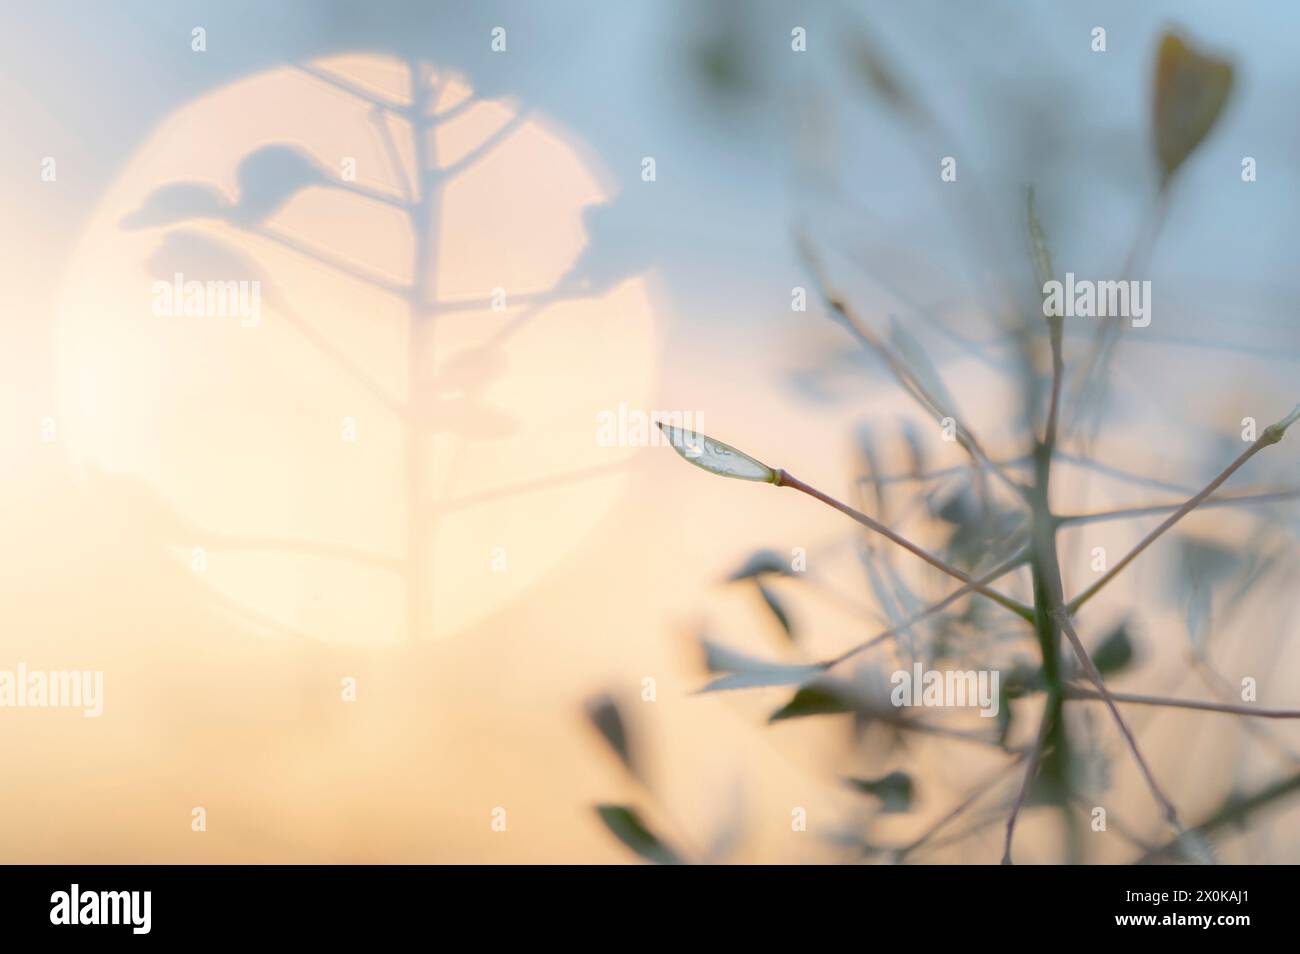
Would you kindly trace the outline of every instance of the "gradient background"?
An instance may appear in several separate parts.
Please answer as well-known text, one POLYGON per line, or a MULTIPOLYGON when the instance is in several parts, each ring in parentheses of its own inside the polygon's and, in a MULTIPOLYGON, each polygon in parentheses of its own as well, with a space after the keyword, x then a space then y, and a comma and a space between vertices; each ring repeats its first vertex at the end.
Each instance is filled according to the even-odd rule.
MULTIPOLYGON (((929 314, 982 339, 980 285, 1000 264, 1021 275, 1023 187, 1034 184, 1060 268, 1099 277, 1123 259, 1156 186, 1148 133, 1151 62, 1161 28, 1173 24, 1236 64, 1238 86, 1218 128, 1185 167, 1147 275, 1156 285, 1155 322, 1123 352, 1097 460, 1152 477, 1154 487, 1096 479, 1057 487, 1071 510, 1180 498, 1240 453, 1240 418, 1279 419, 1297 400, 1296 241, 1300 211, 1294 6, 1286 3, 836 3, 798 11, 783 3, 17 3, 7 4, 1 33, 3 341, 0 356, 0 668, 104 669, 106 713, 0 709, 0 860, 8 862, 620 862, 634 858, 600 827, 594 802, 634 800, 676 844, 737 862, 850 860, 843 831, 902 841, 950 808, 985 769, 979 752, 932 742, 888 753, 864 747, 837 721, 763 726, 784 690, 701 697, 700 631, 759 656, 793 655, 752 590, 720 582, 755 549, 803 547, 828 599, 782 584, 812 657, 871 635, 880 611, 852 564, 853 529, 804 498, 706 477, 661 448, 600 447, 595 415, 619 406, 699 413, 708 432, 847 498, 858 425, 881 437, 894 470, 904 467, 903 420, 912 420, 937 467, 961 460, 811 298, 807 314, 791 314, 790 288, 808 284, 789 235, 797 222, 838 253, 836 277, 866 314, 929 314), (439 309, 413 406, 432 423, 420 450, 430 512, 427 628, 411 631, 401 559, 408 535, 404 430, 387 404, 409 398, 408 305, 389 290, 421 272, 408 222, 388 203, 415 170, 410 134, 388 122, 398 161, 390 162, 372 106, 408 102, 413 63, 425 63, 449 119, 432 138, 439 164, 463 163, 442 190, 425 264, 439 309), (961 144, 937 152, 918 145, 844 67, 841 39, 868 35, 961 144), (151 283, 178 270, 262 281, 262 324, 152 316, 151 283), (583 700, 607 690, 623 700, 653 781, 653 798, 631 786, 584 719, 583 700), (919 784, 916 811, 879 818, 839 781, 842 774, 880 774, 905 760, 919 784), (983 213, 953 210, 934 174, 945 153, 979 186, 983 213), (287 143, 319 164, 240 178, 246 156, 287 143), (176 180, 235 206, 218 217, 150 199, 176 180), (350 155, 367 198, 328 180, 350 155), (808 29, 808 53, 790 52, 790 27, 808 29), (508 29, 508 52, 489 52, 491 27, 508 29), (340 679, 358 679, 358 702, 339 702, 340 679), (1258 159, 1259 181, 1239 181, 1243 155, 1258 159), (1109 30, 1105 55, 1087 48, 1095 25, 1109 30), (357 418, 357 443, 338 439, 343 416, 357 418), (791 832, 791 807, 808 810, 809 831, 791 832), (190 51, 192 27, 207 28, 207 53, 190 51), (657 182, 641 182, 641 157, 656 157, 657 182), (207 832, 190 831, 192 807, 207 809, 207 832), (509 293, 504 315, 487 305, 495 286, 509 293), (207 549, 207 572, 190 570, 192 547, 207 549), (374 103, 340 90, 330 76, 367 90, 374 103), (40 181, 44 156, 57 159, 57 182, 40 181), (508 810, 508 832, 490 830, 495 807, 508 810), (638 700, 643 678, 656 679, 656 701, 638 700), (339 354, 376 385, 358 388, 339 354)), ((1293 501, 1260 511, 1194 516, 1187 531, 1229 553, 1267 547, 1277 570, 1247 608, 1216 609, 1212 658, 1223 677, 1257 676, 1263 705, 1299 707, 1293 501)), ((1262 740, 1239 720, 1192 713, 1140 713, 1143 745, 1179 808, 1192 819, 1287 770, 1300 733, 1280 723, 1262 740)), ((1094 638, 1142 603, 1143 664, 1121 688, 1207 697, 1186 669, 1188 615, 1176 557, 1150 553, 1080 623, 1094 638)), ((971 354, 921 320, 913 326, 995 457, 1015 455, 1019 431, 993 345, 971 354)), ((1161 827, 1131 764, 1100 709, 1091 714, 1116 816, 1153 842, 1161 827)), ((1288 801, 1220 840, 1223 861, 1297 861, 1300 815, 1288 801)), ((1087 584, 1090 546, 1122 552, 1153 524, 1091 526, 1064 570, 1072 592, 1087 584)), ((1024 860, 1060 860, 1054 820, 1030 809, 1018 843, 1024 860)), ((1287 442, 1251 465, 1240 486, 1280 487, 1297 468, 1287 442)), ((996 861, 997 823, 925 860, 996 861)), ((1091 860, 1130 860, 1134 845, 1110 832, 1089 845, 1091 860)))

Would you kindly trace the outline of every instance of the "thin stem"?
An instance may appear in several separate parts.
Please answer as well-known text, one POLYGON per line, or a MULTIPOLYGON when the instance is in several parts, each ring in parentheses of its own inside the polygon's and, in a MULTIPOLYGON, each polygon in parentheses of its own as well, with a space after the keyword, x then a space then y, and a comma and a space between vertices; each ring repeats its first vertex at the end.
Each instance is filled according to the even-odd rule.
MULTIPOLYGON (((1134 473, 1097 461, 1063 451, 1057 447, 1053 459, 1084 469, 1090 470, 1110 478, 1153 488, 1180 493, 1190 493, 1192 488, 1134 473)), ((884 485, 924 481, 954 475, 968 469, 967 463, 940 468, 919 474, 909 473, 888 474, 870 478, 859 478, 859 482, 869 482, 884 485)), ((1023 469, 1035 464, 1036 459, 1033 453, 993 462, 998 466, 1013 469, 1023 469)))
MULTIPOLYGON (((1061 515, 1056 518, 1058 525, 1081 525, 1091 523, 1153 515, 1177 510, 1183 504, 1173 503, 1130 507, 1096 512, 1067 515, 1061 515)), ((1245 492, 1234 494, 1215 495, 1204 499, 1200 505, 1204 508, 1241 504, 1283 501, 1300 497, 1300 488, 1265 492, 1245 492)))
POLYGON ((908 540, 874 519, 809 485, 783 470, 777 470, 774 482, 776 486, 792 487, 837 510, 902 547, 937 569, 969 585, 976 592, 989 598, 1025 619, 1032 619, 1032 610, 1023 604, 991 589, 960 569, 951 565, 908 540))
POLYGON ((1033 746, 1029 754, 1027 767, 1019 790, 1006 824, 1006 831, 1004 845, 1004 852, 1001 863, 1005 865, 1013 864, 1011 854, 1012 844, 1017 821, 1026 799, 1033 780, 1037 774, 1047 739, 1051 731, 1055 709, 1053 701, 1049 696, 1033 746))
POLYGON ((1101 675, 1087 652, 1072 623, 1066 610, 1062 607, 1057 609, 1054 615, 1089 678, 1097 688, 1099 695, 1106 703, 1130 750, 1138 764, 1153 796, 1162 809, 1167 820, 1176 828, 1180 828, 1176 810, 1160 788, 1142 754, 1134 737, 1120 714, 1114 698, 1105 685, 1101 675))
MULTIPOLYGON (((1071 747, 1063 711, 1063 698, 1060 692, 1060 628, 1050 608, 1061 604, 1062 584, 1056 541, 1056 529, 1049 506, 1051 453, 1044 444, 1038 444, 1034 454, 1034 480, 1030 498, 1032 513, 1030 545, 1031 551, 1031 575, 1035 608, 1034 627, 1042 661, 1042 678, 1049 692, 1040 732, 1045 733, 1037 756, 1041 764, 1045 753, 1050 752, 1051 760, 1046 764, 1052 784, 1063 795, 1068 792, 1068 769, 1071 747)), ((1078 849, 1069 808, 1062 798, 1061 810, 1067 829, 1067 851, 1072 858, 1078 849)), ((1003 861, 1010 862, 1009 848, 1012 832, 1008 830, 1008 849, 1003 861)))
POLYGON ((1180 484, 1128 471, 1090 458, 1084 455, 1078 455, 1063 451, 1058 448, 1055 456, 1058 461, 1070 464, 1084 470, 1117 480, 1155 489, 1165 490, 1175 493, 1190 493, 1194 489, 1180 484))
MULTIPOLYGON (((1133 694, 1110 692, 1110 698, 1118 703, 1215 712, 1267 719, 1300 719, 1300 710, 1260 708, 1247 705, 1241 705, 1133 694)), ((1099 693, 1082 687, 1070 686, 1066 688, 1066 698, 1084 700, 1101 700, 1105 698, 1099 693)))
POLYGON ((411 301, 412 289, 379 272, 305 243, 289 235, 263 225, 254 225, 244 229, 249 233, 275 243, 328 269, 348 276, 367 285, 407 301, 411 301))
POLYGON ((526 123, 530 118, 530 108, 521 108, 517 113, 509 118, 504 124, 489 135, 487 139, 453 162, 436 170, 436 175, 442 183, 453 178, 472 166, 483 158, 526 123))
POLYGON ((1057 316, 1048 319, 1052 358, 1052 382, 1049 408, 1043 442, 1050 455, 1056 449, 1059 412, 1064 369, 1062 341, 1062 333, 1063 317, 1057 316))
POLYGON ((397 101, 390 101, 356 85, 346 78, 335 75, 312 64, 295 64, 295 68, 303 73, 338 89, 378 109, 394 112, 401 112, 404 105, 397 101))
POLYGON ((1071 615, 1075 612, 1166 531, 1204 501, 1234 473, 1256 454, 1263 449, 1279 442, 1286 430, 1300 415, 1299 404, 1288 417, 1268 427, 1253 444, 1198 493, 1183 504, 1145 537, 1127 554, 1091 586, 1068 603, 1066 609, 1071 615))
MULTIPOLYGON (((1063 315, 1048 316, 1052 369, 1050 401, 1043 442, 1046 456, 1046 465, 1050 469, 1051 457, 1056 447, 1061 394, 1064 372, 1063 347, 1063 315)), ((1053 278, 1054 268, 1048 245, 1036 213, 1033 188, 1027 194, 1027 223, 1037 280, 1042 288, 1053 278)), ((1044 475, 1043 489, 1048 485, 1044 475)), ((1031 373, 1031 380, 1036 376, 1031 373)))
POLYGON ((355 182, 346 182, 334 185, 336 188, 375 202, 405 211, 410 209, 410 201, 402 197, 388 194, 383 192, 355 182))
POLYGON ((378 130, 384 146, 386 156, 390 165, 392 174, 399 180, 403 194, 408 204, 416 201, 416 193, 392 134, 388 121, 389 111, 382 108, 374 108, 369 115, 378 130))

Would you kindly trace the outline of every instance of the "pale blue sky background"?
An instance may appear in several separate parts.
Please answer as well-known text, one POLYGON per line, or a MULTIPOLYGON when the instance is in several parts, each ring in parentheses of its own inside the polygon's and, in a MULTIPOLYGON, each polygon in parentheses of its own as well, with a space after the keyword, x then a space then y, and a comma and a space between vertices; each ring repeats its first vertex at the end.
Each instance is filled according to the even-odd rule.
POLYGON ((465 69, 480 85, 520 94, 582 138, 616 175, 633 180, 642 154, 658 156, 662 187, 638 224, 662 238, 660 265, 684 279, 707 247, 713 274, 727 253, 744 258, 779 255, 789 211, 789 139, 816 95, 836 120, 840 175, 890 227, 904 230, 933 213, 933 195, 921 185, 933 172, 920 166, 884 110, 850 91, 838 62, 837 41, 853 24, 867 25, 900 74, 910 79, 960 139, 973 172, 1013 189, 1032 177, 1050 217, 1054 208, 1071 226, 1058 238, 1061 256, 1103 262, 1113 234, 1126 236, 1155 179, 1147 144, 1148 78, 1158 29, 1172 22, 1239 63, 1239 87, 1224 122, 1179 185, 1197 201, 1178 204, 1162 257, 1173 263, 1199 255, 1224 277, 1251 278, 1289 268, 1300 206, 1299 134, 1293 115, 1300 79, 1295 37, 1300 17, 1294 3, 940 2, 830 4, 647 2, 448 3, 56 2, 7 4, 0 44, 5 119, 4 190, 35 188, 30 171, 44 154, 65 156, 65 180, 39 222, 12 223, 6 240, 64 245, 114 173, 159 120, 189 99, 255 70, 328 52, 356 49, 417 50, 465 69), (740 95, 713 95, 700 88, 699 49, 716 42, 735 54, 748 84, 740 95), (1233 171, 1246 153, 1259 159, 1260 179, 1244 193, 1233 171), (486 36, 494 24, 510 29, 510 54, 492 58, 486 36), (208 28, 210 50, 200 57, 189 50, 189 29, 196 24, 208 28), (809 53, 791 55, 788 29, 797 24, 809 30, 809 53), (1101 56, 1088 50, 1089 30, 1098 24, 1108 29, 1109 51, 1101 56))

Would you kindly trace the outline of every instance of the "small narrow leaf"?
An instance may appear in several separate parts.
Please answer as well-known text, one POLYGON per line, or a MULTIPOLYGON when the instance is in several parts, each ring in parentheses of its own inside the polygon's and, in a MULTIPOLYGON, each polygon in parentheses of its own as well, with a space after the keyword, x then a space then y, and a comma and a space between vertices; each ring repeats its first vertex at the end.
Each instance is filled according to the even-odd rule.
POLYGON ((612 697, 606 695, 589 700, 586 706, 587 718, 618 757, 632 777, 641 778, 630 743, 625 721, 617 704, 612 697))
POLYGON ((745 563, 728 577, 728 581, 733 582, 769 574, 774 575, 791 576, 792 572, 785 558, 773 550, 760 550, 752 555, 745 563))
POLYGON ((772 661, 742 653, 707 639, 701 639, 700 643, 705 655, 705 665, 709 672, 726 674, 697 691, 703 693, 745 688, 751 688, 802 684, 824 673, 824 667, 816 664, 791 664, 772 661))
POLYGON ((758 580, 754 580, 759 593, 768 609, 781 627, 786 638, 793 641, 795 637, 794 628, 788 613, 781 601, 774 592, 758 580))
POLYGON ((776 483, 776 474, 774 470, 756 459, 726 444, 696 432, 692 432, 658 421, 658 425, 668 438, 670 443, 683 459, 714 474, 745 480, 776 483))
POLYGON ((704 652, 706 669, 710 672, 737 672, 767 669, 781 668, 782 664, 776 663, 746 654, 706 638, 700 638, 700 645, 704 652))
POLYGON ((885 813, 899 813, 909 811, 913 796, 913 782, 906 772, 896 771, 877 779, 846 778, 848 784, 861 792, 874 796, 881 800, 881 811, 885 813))
POLYGON ((943 380, 919 341, 906 330, 896 316, 889 315, 889 339, 915 381, 935 407, 940 416, 956 416, 956 405, 943 380))
POLYGON ((857 711, 857 707, 849 700, 824 684, 806 686, 798 690, 793 698, 784 706, 769 717, 769 722, 774 722, 810 716, 832 714, 841 714, 857 711))
POLYGON ((1037 214, 1034 189, 1029 188, 1027 198, 1027 224, 1035 273, 1040 286, 1051 280, 1055 274, 1049 248, 1037 214))
POLYGON ((613 835, 640 857, 655 864, 682 864, 682 860, 672 849, 650 830, 634 809, 619 805, 599 805, 596 810, 601 820, 613 835))
POLYGON ((723 676, 699 690, 700 693, 706 693, 748 688, 758 688, 802 684, 824 673, 823 667, 815 665, 792 665, 788 666, 776 666, 750 671, 733 673, 723 676))
POLYGON ((1167 32, 1161 42, 1156 65, 1154 115, 1156 149, 1164 181, 1168 180, 1213 128, 1231 91, 1233 80, 1233 69, 1230 63, 1193 49, 1181 37, 1167 32))

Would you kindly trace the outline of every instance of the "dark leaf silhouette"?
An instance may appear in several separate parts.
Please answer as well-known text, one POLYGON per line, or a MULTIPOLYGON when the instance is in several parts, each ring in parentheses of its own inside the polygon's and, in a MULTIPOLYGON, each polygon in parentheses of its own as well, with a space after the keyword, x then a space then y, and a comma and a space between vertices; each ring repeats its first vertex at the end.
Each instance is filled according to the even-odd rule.
POLYGON ((824 671, 822 667, 810 665, 786 665, 764 664, 762 667, 728 674, 717 679, 700 690, 700 692, 713 692, 738 689, 790 685, 797 685, 815 677, 824 671))
POLYGON ((272 144, 256 149, 241 160, 235 172, 238 195, 233 203, 218 189, 205 183, 181 182, 164 185, 153 192, 140 207, 122 220, 122 228, 129 229, 161 226, 204 218, 225 218, 247 229, 259 225, 274 214, 302 189, 331 182, 321 165, 300 147, 286 144, 272 144))
POLYGON ((626 723, 618 705, 612 697, 605 695, 587 701, 586 709, 587 717, 629 772, 635 777, 641 777, 629 739, 626 723))
POLYGON ((786 638, 793 640, 795 636, 795 630, 787 610, 778 596, 768 587, 764 585, 761 581, 756 579, 755 585, 767 608, 780 626, 786 638))
POLYGON ((711 673, 726 673, 722 677, 704 687, 700 692, 709 692, 752 687, 799 684, 813 678, 825 671, 820 665, 788 664, 770 661, 742 653, 705 638, 699 641, 704 652, 706 669, 711 673))
POLYGON ((838 691, 829 683, 821 683, 800 688, 788 703, 769 717, 769 722, 774 722, 810 716, 847 713, 857 711, 857 706, 843 693, 838 691))
POLYGON ((1227 100, 1233 84, 1233 70, 1230 63, 1195 49, 1176 34, 1166 33, 1161 42, 1156 66, 1154 111, 1155 143, 1163 179, 1167 181, 1212 130, 1227 100))
POLYGON ((173 224, 184 221, 206 218, 223 218, 228 215, 230 207, 227 197, 214 187, 200 182, 179 182, 162 186, 149 195, 140 207, 123 218, 120 224, 123 229, 132 230, 173 224))
POLYGON ((728 576, 728 581, 734 582, 770 574, 784 576, 792 575, 786 560, 780 554, 773 550, 765 549, 756 552, 749 557, 744 564, 728 576))
POLYGON ((596 810, 601 820, 611 833, 641 858, 657 864, 682 864, 683 861, 677 853, 648 828, 634 808, 620 805, 599 805, 596 810))
POLYGON ((558 283, 559 287, 577 286, 593 294, 602 293, 650 267, 657 249, 645 229, 645 222, 651 210, 646 207, 647 200, 639 197, 635 190, 624 190, 613 201, 585 206, 582 216, 587 242, 568 272, 558 283))
POLYGON ((1123 671, 1132 663, 1135 654, 1127 623, 1120 625, 1103 640, 1092 654, 1094 664, 1103 675, 1109 675, 1123 671))
POLYGON ((904 325, 895 315, 889 315, 889 342, 902 364, 923 393, 933 405, 938 417, 948 416, 959 417, 956 402, 923 345, 904 325))
POLYGON ((259 148, 242 159, 236 170, 236 180, 239 192, 237 204, 232 211, 232 217, 245 227, 259 224, 269 218, 302 189, 326 183, 326 176, 319 163, 300 147, 282 144, 274 144, 259 148))
POLYGON ((913 797, 913 785, 911 777, 906 772, 896 771, 877 779, 850 778, 846 780, 850 786, 861 792, 871 795, 879 799, 881 803, 881 811, 888 813, 899 813, 909 811, 913 797))

